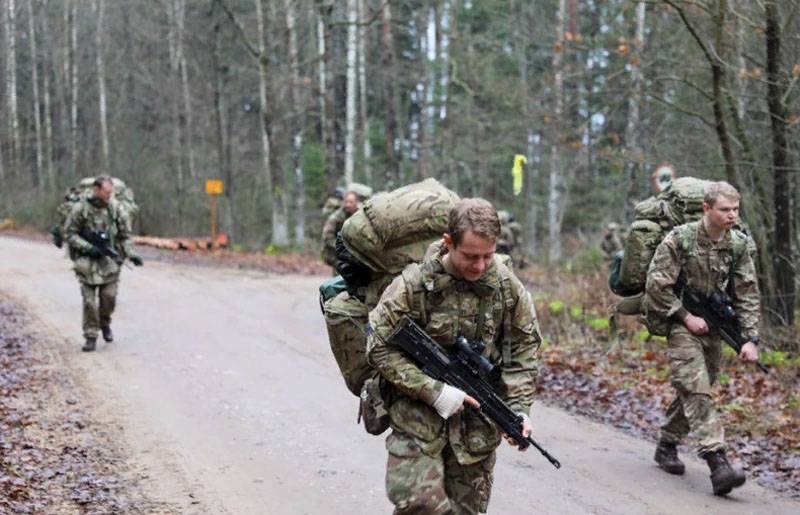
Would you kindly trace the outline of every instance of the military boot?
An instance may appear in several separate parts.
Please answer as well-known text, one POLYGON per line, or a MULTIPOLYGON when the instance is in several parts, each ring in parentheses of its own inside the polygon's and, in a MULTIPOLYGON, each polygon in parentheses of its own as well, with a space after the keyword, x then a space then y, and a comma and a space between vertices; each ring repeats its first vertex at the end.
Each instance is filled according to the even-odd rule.
POLYGON ((710 476, 714 495, 726 495, 734 488, 742 486, 745 482, 746 478, 744 473, 741 469, 731 467, 727 459, 723 450, 703 454, 701 457, 707 461, 711 474, 710 476))
POLYGON ((105 342, 113 342, 113 333, 110 327, 111 326, 103 326, 105 327, 101 327, 101 330, 103 338, 105 342))
POLYGON ((655 452, 654 459, 662 469, 671 474, 679 475, 683 475, 685 471, 685 465, 678 457, 677 448, 676 444, 660 440, 655 452))
POLYGON ((96 346, 96 337, 87 337, 85 341, 85 343, 82 348, 82 351, 86 352, 90 352, 95 350, 96 346))

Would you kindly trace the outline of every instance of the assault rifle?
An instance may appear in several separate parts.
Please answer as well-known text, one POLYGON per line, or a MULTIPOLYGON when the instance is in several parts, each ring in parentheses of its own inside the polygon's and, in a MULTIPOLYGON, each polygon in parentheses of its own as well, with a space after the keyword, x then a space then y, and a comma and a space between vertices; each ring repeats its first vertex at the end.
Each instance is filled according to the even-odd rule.
POLYGON ((510 409, 495 392, 485 377, 492 372, 494 367, 482 354, 485 348, 484 342, 471 342, 462 337, 456 339, 453 353, 444 350, 410 318, 404 317, 400 324, 390 336, 388 340, 397 345, 415 362, 420 366, 423 372, 433 378, 444 382, 465 392, 480 403, 480 410, 499 427, 504 434, 513 439, 520 449, 524 449, 532 445, 557 468, 561 467, 561 463, 529 436, 525 437, 522 432, 523 417, 510 409))
POLYGON ((110 258, 119 266, 123 265, 124 259, 112 246, 108 234, 104 231, 95 231, 84 228, 79 233, 82 238, 99 249, 102 254, 110 258))
MULTIPOLYGON (((742 335, 738 320, 731 299, 724 293, 717 289, 709 297, 691 289, 681 280, 676 286, 676 291, 678 291, 684 308, 694 315, 703 318, 711 330, 716 330, 719 334, 738 355, 743 347, 749 340, 742 335)), ((769 368, 756 360, 756 365, 763 373, 769 373, 769 368)))

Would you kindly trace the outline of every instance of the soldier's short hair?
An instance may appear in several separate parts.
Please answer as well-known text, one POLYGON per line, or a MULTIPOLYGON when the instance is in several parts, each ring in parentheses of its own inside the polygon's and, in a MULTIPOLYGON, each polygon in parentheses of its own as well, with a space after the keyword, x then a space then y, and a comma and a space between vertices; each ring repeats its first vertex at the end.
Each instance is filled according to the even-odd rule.
POLYGON ((733 201, 740 201, 741 196, 737 190, 730 183, 723 181, 719 181, 717 182, 713 182, 708 185, 706 189, 704 200, 705 203, 713 207, 718 198, 723 197, 733 201))
POLYGON ((501 225, 496 211, 490 202, 481 198, 468 198, 460 200, 450 211, 448 223, 448 233, 452 239, 454 246, 458 246, 464 234, 469 230, 484 238, 497 240, 501 232, 501 225))
POLYGON ((97 177, 96 177, 92 184, 93 186, 98 187, 102 187, 104 183, 105 184, 107 183, 112 185, 113 188, 113 181, 110 176, 102 175, 97 177))

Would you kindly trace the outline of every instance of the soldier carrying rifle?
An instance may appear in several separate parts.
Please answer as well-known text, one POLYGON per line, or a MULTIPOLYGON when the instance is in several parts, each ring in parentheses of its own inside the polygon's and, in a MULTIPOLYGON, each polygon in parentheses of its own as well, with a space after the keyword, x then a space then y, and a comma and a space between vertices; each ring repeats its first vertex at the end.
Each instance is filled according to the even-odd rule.
POLYGON ((714 408, 711 389, 718 379, 723 343, 719 330, 692 307, 682 292, 691 292, 693 298, 712 297, 728 291, 737 323, 740 357, 743 361, 758 362, 759 294, 754 264, 748 248, 748 236, 734 228, 738 218, 740 194, 727 182, 715 182, 708 186, 702 207, 702 220, 675 227, 658 246, 647 274, 645 307, 651 332, 668 335, 667 351, 671 365, 671 383, 676 391, 676 397, 668 408, 654 460, 669 474, 684 474, 684 465, 678 457, 676 445, 691 431, 698 439, 697 451, 710 467, 713 492, 723 496, 746 482, 744 472, 730 465, 725 455, 724 428, 714 408))

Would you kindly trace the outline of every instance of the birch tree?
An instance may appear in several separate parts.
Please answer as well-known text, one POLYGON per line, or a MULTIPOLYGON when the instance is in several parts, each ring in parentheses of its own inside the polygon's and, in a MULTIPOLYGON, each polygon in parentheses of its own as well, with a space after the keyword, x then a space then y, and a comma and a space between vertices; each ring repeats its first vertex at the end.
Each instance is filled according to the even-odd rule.
POLYGON ((5 56, 6 66, 6 88, 8 115, 8 127, 11 139, 11 150, 10 163, 12 176, 17 169, 20 158, 20 128, 18 108, 17 83, 16 33, 16 11, 15 0, 6 0, 6 4, 4 20, 4 29, 6 37, 6 52, 5 56))
POLYGON ((288 61, 290 84, 288 89, 289 103, 291 114, 289 124, 290 128, 289 133, 291 137, 291 159, 294 172, 296 189, 295 194, 296 207, 295 212, 295 242, 301 245, 305 243, 305 188, 301 158, 302 158, 303 137, 302 126, 304 115, 303 103, 297 90, 302 87, 299 75, 299 66, 297 40, 296 19, 294 0, 285 0, 284 7, 286 15, 288 61))
POLYGON ((69 44, 68 46, 70 55, 69 64, 70 104, 70 139, 71 161, 71 174, 73 177, 77 176, 78 170, 78 114, 79 98, 78 93, 79 87, 78 42, 78 19, 77 14, 78 4, 77 0, 68 0, 64 8, 69 10, 69 23, 68 27, 69 33, 69 44))
POLYGON ((561 242, 561 227, 565 202, 563 198, 565 188, 564 173, 562 161, 560 140, 563 128, 564 94, 564 32, 566 13, 566 0, 559 0, 559 4, 556 22, 556 39, 552 64, 554 76, 553 85, 553 118, 549 183, 548 214, 548 226, 549 260, 555 261, 561 258, 562 251, 561 242))

